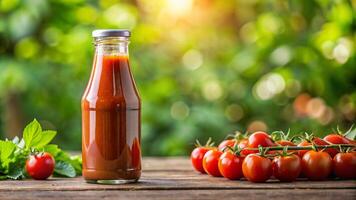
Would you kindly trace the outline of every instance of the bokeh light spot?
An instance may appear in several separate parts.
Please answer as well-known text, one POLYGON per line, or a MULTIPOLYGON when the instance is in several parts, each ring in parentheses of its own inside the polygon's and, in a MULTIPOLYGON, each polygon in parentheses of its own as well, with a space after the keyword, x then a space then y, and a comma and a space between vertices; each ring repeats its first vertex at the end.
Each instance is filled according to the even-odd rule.
POLYGON ((203 63, 203 57, 200 51, 192 49, 192 50, 187 51, 182 58, 182 61, 184 65, 187 69, 194 70, 200 67, 203 63))
POLYGON ((172 118, 179 120, 182 120, 189 116, 190 109, 189 108, 184 102, 180 101, 173 103, 173 105, 171 107, 171 114, 172 118))
POLYGON ((258 131, 267 131, 267 127, 268 128, 266 124, 262 121, 257 120, 252 122, 248 125, 247 131, 251 133, 258 131))
POLYGON ((225 115, 228 119, 228 120, 232 122, 236 122, 243 118, 244 114, 244 112, 241 106, 237 104, 232 104, 228 106, 227 107, 225 110, 225 115))
POLYGON ((203 90, 203 95, 207 100, 212 101, 219 99, 222 95, 223 93, 222 89, 220 85, 217 81, 210 81, 205 84, 204 83, 203 90))
POLYGON ((272 74, 268 74, 262 77, 260 81, 258 81, 254 88, 254 93, 256 97, 262 100, 266 100, 270 99, 276 95, 282 92, 285 88, 285 82, 282 76, 276 73, 270 73, 272 74))

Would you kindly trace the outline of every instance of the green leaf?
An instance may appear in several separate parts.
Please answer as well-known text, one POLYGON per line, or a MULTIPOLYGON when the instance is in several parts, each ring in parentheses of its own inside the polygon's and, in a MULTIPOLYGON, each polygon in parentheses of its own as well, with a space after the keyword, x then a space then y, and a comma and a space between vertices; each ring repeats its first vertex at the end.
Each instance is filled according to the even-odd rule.
POLYGON ((42 131, 41 125, 39 123, 35 118, 31 123, 26 126, 23 132, 23 138, 25 142, 25 145, 27 150, 31 148, 33 145, 34 144, 38 143, 41 139, 41 135, 42 131))
POLYGON ((6 162, 13 152, 15 150, 16 146, 15 144, 10 141, 1 141, 0 139, 0 159, 2 163, 6 162))
POLYGON ((75 177, 76 176, 76 172, 74 168, 70 163, 62 161, 61 161, 56 162, 56 163, 54 171, 54 175, 59 176, 71 177, 75 177))
POLYGON ((71 164, 75 169, 77 175, 81 175, 82 171, 82 161, 81 156, 71 156, 70 158, 70 162, 71 164))
POLYGON ((7 175, 7 178, 16 180, 21 179, 25 177, 24 173, 24 169, 20 167, 14 167, 14 169, 13 167, 7 175))
POLYGON ((20 141, 19 137, 17 136, 15 136, 12 141, 13 143, 17 145, 20 141))
POLYGON ((41 148, 50 143, 56 135, 57 133, 56 131, 48 130, 44 131, 43 130, 41 134, 40 135, 40 140, 36 141, 36 143, 33 143, 32 146, 36 148, 41 148))
POLYGON ((62 150, 57 147, 59 146, 54 144, 51 144, 44 146, 44 151, 49 153, 56 159, 54 160, 58 160, 56 158, 57 156, 61 151, 62 150))
POLYGON ((347 132, 345 136, 345 137, 349 139, 354 140, 356 139, 356 128, 354 128, 354 129, 347 132))

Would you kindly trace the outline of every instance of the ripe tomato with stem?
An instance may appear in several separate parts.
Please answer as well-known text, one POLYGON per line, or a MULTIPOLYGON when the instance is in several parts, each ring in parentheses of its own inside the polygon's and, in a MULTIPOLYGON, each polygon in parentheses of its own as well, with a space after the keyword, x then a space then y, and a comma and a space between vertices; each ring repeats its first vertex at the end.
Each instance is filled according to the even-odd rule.
POLYGON ((323 180, 327 178, 330 174, 332 170, 332 159, 329 154, 323 151, 317 151, 316 148, 313 150, 311 150, 307 152, 303 155, 302 162, 302 171, 305 176, 310 180, 323 180))
POLYGON ((356 177, 356 152, 351 152, 345 151, 347 152, 341 152, 335 155, 335 156, 333 159, 333 168, 334 174, 338 177, 342 179, 355 179, 356 177))
POLYGON ((290 182, 296 180, 296 178, 300 175, 302 168, 301 161, 300 157, 292 153, 288 153, 288 151, 286 147, 281 154, 281 155, 274 157, 274 158, 272 162, 272 169, 274 177, 281 181, 286 182, 290 182))
POLYGON ((203 167, 203 158, 207 151, 208 152, 210 150, 215 148, 214 145, 214 144, 211 140, 211 138, 210 137, 204 146, 203 147, 197 139, 196 143, 196 147, 191 153, 191 157, 190 155, 191 161, 191 162, 195 170, 201 173, 206 173, 203 167))
POLYGON ((42 180, 46 179, 50 176, 51 176, 54 170, 55 165, 55 161, 51 154, 50 154, 46 152, 40 152, 42 153, 37 153, 30 156, 26 162, 26 166, 25 167, 28 174, 34 179, 38 180, 42 180))
POLYGON ((234 152, 230 150, 225 152, 220 156, 219 160, 218 165, 219 170, 223 177, 224 177, 231 180, 237 180, 243 177, 242 170, 242 165, 244 158, 245 157, 241 157, 238 152, 234 152))
POLYGON ((269 149, 263 150, 261 146, 260 149, 260 153, 258 154, 249 154, 244 160, 242 165, 242 169, 244 177, 248 180, 252 182, 264 182, 268 180, 271 177, 272 173, 272 163, 270 159, 266 157, 265 158, 265 154, 268 150, 269 149))

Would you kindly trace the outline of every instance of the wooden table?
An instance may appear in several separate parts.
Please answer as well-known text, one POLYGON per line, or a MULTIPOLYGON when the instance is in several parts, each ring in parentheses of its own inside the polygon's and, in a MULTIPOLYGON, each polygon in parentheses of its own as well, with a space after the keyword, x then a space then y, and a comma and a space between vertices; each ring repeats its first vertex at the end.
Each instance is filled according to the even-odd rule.
POLYGON ((316 199, 340 199, 344 200, 351 199, 356 199, 356 180, 345 181, 337 180, 317 182, 305 181, 302 180, 290 183, 283 183, 273 180, 267 183, 251 183, 247 181, 229 181, 222 178, 216 178, 199 174, 192 170, 190 162, 187 158, 144 158, 143 163, 143 173, 139 183, 123 185, 98 185, 85 183, 82 177, 74 178, 54 178, 44 181, 27 180, 17 181, 0 181, 0 200, 10 200, 14 199, 29 200, 49 199, 54 200, 70 199, 81 200, 104 199, 102 200, 117 199, 205 199, 223 200, 228 199, 242 199, 246 200, 251 199, 300 199, 305 198, 305 200, 316 199))

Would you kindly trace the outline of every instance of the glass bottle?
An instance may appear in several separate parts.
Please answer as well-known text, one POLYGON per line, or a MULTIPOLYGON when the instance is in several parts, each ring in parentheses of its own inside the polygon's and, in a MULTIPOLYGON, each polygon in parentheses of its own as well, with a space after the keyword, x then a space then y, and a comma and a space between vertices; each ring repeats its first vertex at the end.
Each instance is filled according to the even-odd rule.
POLYGON ((140 142, 141 120, 141 101, 130 68, 129 61, 128 48, 130 33, 128 30, 95 30, 92 34, 95 46, 95 52, 91 76, 81 101, 82 115, 82 142, 83 176, 86 181, 91 183, 118 184, 137 181, 141 174, 141 153, 140 142))

